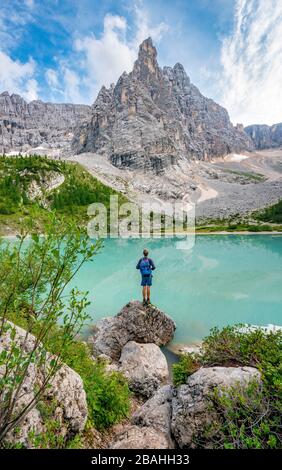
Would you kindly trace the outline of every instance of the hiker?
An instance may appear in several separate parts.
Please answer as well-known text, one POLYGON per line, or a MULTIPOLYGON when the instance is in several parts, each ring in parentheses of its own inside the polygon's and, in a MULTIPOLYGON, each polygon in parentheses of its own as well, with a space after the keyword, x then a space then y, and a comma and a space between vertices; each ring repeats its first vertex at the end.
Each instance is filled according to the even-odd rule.
POLYGON ((142 277, 141 282, 143 297, 143 305, 149 305, 150 303, 150 288, 152 284, 152 271, 156 268, 152 259, 148 258, 149 253, 147 249, 144 249, 143 253, 144 257, 139 260, 136 269, 139 269, 142 277))

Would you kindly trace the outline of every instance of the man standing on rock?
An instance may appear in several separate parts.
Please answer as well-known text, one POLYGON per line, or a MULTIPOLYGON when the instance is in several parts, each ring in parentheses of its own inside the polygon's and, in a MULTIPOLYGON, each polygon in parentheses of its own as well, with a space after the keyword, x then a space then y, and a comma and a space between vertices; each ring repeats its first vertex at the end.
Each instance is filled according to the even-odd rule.
POLYGON ((144 257, 139 260, 137 264, 136 269, 139 269, 142 277, 141 282, 143 297, 143 305, 149 305, 150 303, 150 288, 152 284, 152 271, 156 268, 152 259, 148 258, 149 253, 147 249, 144 249, 143 253, 144 257))

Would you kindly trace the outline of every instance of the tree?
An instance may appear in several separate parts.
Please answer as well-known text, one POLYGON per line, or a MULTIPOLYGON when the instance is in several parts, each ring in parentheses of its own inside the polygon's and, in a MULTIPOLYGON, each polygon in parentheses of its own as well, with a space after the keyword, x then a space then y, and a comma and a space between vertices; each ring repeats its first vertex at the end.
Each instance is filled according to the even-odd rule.
POLYGON ((31 221, 25 222, 16 243, 0 241, 0 341, 9 336, 9 348, 0 352, 0 443, 4 440, 8 433, 21 423, 30 410, 36 406, 49 386, 51 380, 63 363, 64 351, 76 336, 87 318, 85 308, 88 304, 87 294, 73 288, 67 296, 65 289, 86 261, 92 261, 101 246, 101 241, 92 242, 84 231, 75 227, 75 223, 56 220, 54 213, 50 215, 44 227, 44 236, 41 236, 31 221), (24 385, 32 363, 42 371, 43 378, 32 399, 26 401, 19 407, 19 399, 26 393, 24 385), (59 324, 62 340, 55 356, 48 354, 44 346, 52 329, 59 324), (22 342, 19 346, 16 328, 9 320, 24 318, 26 333, 22 342), (35 335, 35 340, 29 350, 25 347, 30 338, 31 333, 35 335))

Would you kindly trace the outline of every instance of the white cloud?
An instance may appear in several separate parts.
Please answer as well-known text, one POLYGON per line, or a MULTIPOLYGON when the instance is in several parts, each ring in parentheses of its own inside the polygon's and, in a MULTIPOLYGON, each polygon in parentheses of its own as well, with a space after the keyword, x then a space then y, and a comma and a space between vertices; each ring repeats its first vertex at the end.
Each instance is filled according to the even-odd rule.
POLYGON ((65 100, 70 102, 79 103, 82 101, 82 97, 80 91, 80 82, 81 82, 80 78, 77 73, 67 67, 64 67, 63 72, 64 85, 65 89, 64 96, 65 96, 65 100))
POLYGON ((38 98, 38 85, 37 81, 33 78, 26 81, 25 88, 22 92, 21 90, 20 93, 27 101, 37 100, 38 98))
POLYGON ((83 98, 82 94, 80 90, 81 80, 78 74, 73 70, 69 68, 66 61, 60 61, 57 70, 50 68, 46 70, 45 75, 45 79, 47 83, 50 97, 54 101, 58 100, 61 101, 62 97, 65 102, 72 102, 79 103, 83 102, 83 98))
POLYGON ((31 59, 25 63, 21 63, 20 61, 14 60, 7 54, 0 50, 0 90, 4 91, 5 89, 11 93, 17 93, 21 95, 28 100, 33 100, 38 98, 38 85, 37 81, 33 78, 35 70, 35 62, 31 59))
MULTIPOLYGON (((144 10, 139 7, 135 7, 134 11, 135 15, 135 19, 133 27, 135 34, 131 40, 126 40, 126 34, 128 30, 128 25, 125 18, 117 15, 107 14, 104 18, 104 27, 103 32, 99 38, 94 35, 89 35, 75 40, 74 45, 74 49, 79 53, 81 58, 80 63, 81 70, 80 72, 82 83, 85 86, 84 101, 89 103, 93 101, 102 85, 109 86, 111 83, 116 81, 123 71, 130 72, 136 59, 139 45, 144 39, 150 36, 157 41, 167 29, 167 24, 161 23, 152 27, 148 14, 144 10)), ((74 99, 71 89, 66 87, 66 92, 70 98, 74 99)), ((77 98, 77 87, 74 91, 77 98)))
POLYGON ((137 52, 138 47, 143 40, 150 36, 151 36, 154 41, 158 42, 162 37, 164 33, 168 31, 169 27, 166 23, 162 22, 154 26, 151 25, 150 18, 147 11, 141 7, 135 6, 134 11, 135 9, 135 15, 137 27, 136 30, 136 35, 133 43, 137 52))
POLYGON ((29 8, 33 8, 34 6, 34 0, 24 0, 25 5, 29 8))
POLYGON ((50 88, 52 89, 52 88, 57 90, 59 86, 59 82, 58 75, 56 71, 56 70, 50 68, 46 70, 45 75, 46 80, 50 88))
POLYGON ((104 31, 99 39, 94 36, 89 36, 75 40, 75 50, 82 53, 83 80, 90 94, 89 98, 90 102, 103 84, 109 86, 112 81, 113 83, 124 70, 129 72, 136 57, 136 52, 134 48, 125 41, 125 34, 127 26, 125 18, 120 17, 107 14, 104 19, 104 31))
POLYGON ((221 53, 221 60, 223 68, 223 75, 219 86, 223 86, 223 103, 230 113, 232 122, 241 122, 245 125, 253 123, 262 123, 271 124, 282 121, 282 0, 236 0, 235 19, 235 26, 232 35, 224 40, 221 53))

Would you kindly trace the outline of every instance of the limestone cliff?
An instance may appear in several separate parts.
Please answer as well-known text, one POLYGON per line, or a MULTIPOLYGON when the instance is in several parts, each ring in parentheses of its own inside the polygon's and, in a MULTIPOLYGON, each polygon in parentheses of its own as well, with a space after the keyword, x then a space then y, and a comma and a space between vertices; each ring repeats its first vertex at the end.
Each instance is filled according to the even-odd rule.
POLYGON ((241 126, 234 127, 230 121, 227 111, 212 100, 204 97, 190 81, 182 65, 178 63, 173 67, 160 68, 157 61, 157 52, 150 37, 140 45, 138 57, 130 74, 123 73, 117 82, 108 89, 103 86, 92 108, 92 117, 76 130, 72 145, 75 153, 94 152, 106 155, 115 166, 146 169, 152 169, 159 173, 165 168, 177 162, 179 158, 207 160, 211 158, 254 148, 252 142, 241 126))

